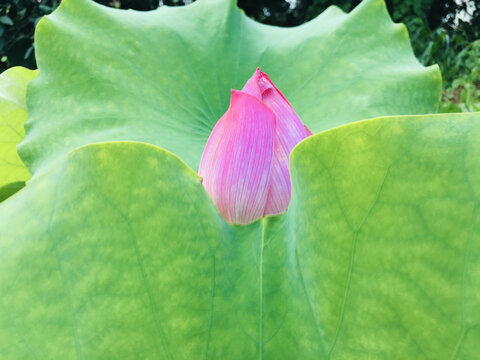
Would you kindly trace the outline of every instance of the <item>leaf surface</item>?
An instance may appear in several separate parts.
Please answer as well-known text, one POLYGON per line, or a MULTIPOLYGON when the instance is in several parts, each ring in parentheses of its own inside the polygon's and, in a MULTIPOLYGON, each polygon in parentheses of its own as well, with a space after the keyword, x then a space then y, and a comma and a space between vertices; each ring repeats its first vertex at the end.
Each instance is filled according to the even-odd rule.
POLYGON ((21 67, 14 67, 0 74, 0 202, 6 197, 20 188, 24 186, 21 184, 30 178, 30 174, 25 166, 17 154, 16 147, 23 139, 25 135, 24 124, 27 118, 27 113, 25 101, 26 88, 29 81, 36 77, 37 72, 21 67))
POLYGON ((292 153, 292 203, 285 214, 260 220, 247 226, 230 226, 223 221, 200 183, 200 177, 176 156, 155 146, 132 142, 119 142, 90 145, 75 150, 44 175, 36 178, 24 189, 0 205, 0 358, 5 359, 434 359, 474 359, 480 350, 480 234, 479 230, 480 169, 480 114, 474 113, 372 119, 341 127, 312 136, 299 144, 292 153))
POLYGON ((366 0, 348 15, 334 6, 307 24, 292 28, 282 28, 255 23, 236 7, 234 0, 200 0, 189 6, 170 8, 164 6, 155 11, 147 12, 126 11, 104 7, 88 0, 65 0, 54 13, 40 21, 35 33, 36 55, 41 74, 32 84, 28 97, 30 115, 27 125, 27 136, 20 148, 22 158, 35 176, 47 170, 70 151, 80 146, 96 142, 124 140, 140 141, 160 146, 179 156, 194 170, 198 169, 201 154, 213 126, 228 108, 230 88, 241 89, 258 65, 266 72, 291 103, 303 121, 312 131, 316 132, 354 121, 380 116, 431 113, 436 111, 441 91, 441 80, 438 66, 424 68, 415 58, 411 49, 406 28, 402 25, 392 23, 383 0, 366 0))

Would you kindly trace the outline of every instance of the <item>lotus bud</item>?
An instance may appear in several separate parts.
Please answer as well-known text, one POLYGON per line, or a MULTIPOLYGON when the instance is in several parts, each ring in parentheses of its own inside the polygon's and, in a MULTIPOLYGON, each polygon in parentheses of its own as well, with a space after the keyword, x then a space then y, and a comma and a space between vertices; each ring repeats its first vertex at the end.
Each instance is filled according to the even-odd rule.
POLYGON ((241 91, 232 90, 229 108, 216 124, 208 140, 202 156, 199 168, 199 174, 203 179, 202 183, 223 217, 228 223, 247 224, 266 215, 280 214, 286 210, 290 202, 291 188, 289 170, 289 154, 296 144, 312 134, 302 122, 282 93, 277 89, 268 77, 258 69, 247 82, 241 91))

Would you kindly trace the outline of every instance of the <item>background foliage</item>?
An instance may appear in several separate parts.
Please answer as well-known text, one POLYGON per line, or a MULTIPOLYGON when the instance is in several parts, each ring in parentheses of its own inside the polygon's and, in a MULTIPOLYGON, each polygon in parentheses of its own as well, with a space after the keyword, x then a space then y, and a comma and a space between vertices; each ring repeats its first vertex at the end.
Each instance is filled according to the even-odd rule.
MULTIPOLYGON (((385 0, 394 22, 404 22, 409 30, 414 51, 421 63, 425 65, 440 64, 444 81, 444 91, 441 112, 480 111, 480 14, 480 0, 469 1, 463 0, 385 0), (470 14, 468 22, 456 15, 463 12, 470 14)), ((32 69, 36 67, 34 55, 33 35, 36 24, 42 16, 51 12, 56 8, 61 0, 8 0, 0 4, 0 72, 14 65, 22 65, 32 69)), ((337 5, 345 11, 351 11, 362 0, 238 0, 238 5, 251 17, 260 22, 282 26, 293 26, 301 24, 315 17, 331 5, 337 5)), ((175 6, 189 4, 195 0, 95 0, 105 5, 124 9, 151 10, 163 5, 175 6)))

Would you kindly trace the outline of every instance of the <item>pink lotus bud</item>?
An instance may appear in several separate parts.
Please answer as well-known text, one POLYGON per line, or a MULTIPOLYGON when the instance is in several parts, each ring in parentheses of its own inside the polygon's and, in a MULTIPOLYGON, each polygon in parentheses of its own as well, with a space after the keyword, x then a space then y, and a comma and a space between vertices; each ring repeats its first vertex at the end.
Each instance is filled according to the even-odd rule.
POLYGON ((268 77, 258 69, 247 82, 241 91, 232 90, 229 108, 216 124, 209 138, 203 153, 199 168, 199 174, 203 179, 203 185, 224 218, 230 223, 247 224, 263 216, 281 213, 286 210, 290 201, 291 188, 289 170, 289 154, 296 144, 312 134, 302 122, 282 93, 275 87, 268 77))

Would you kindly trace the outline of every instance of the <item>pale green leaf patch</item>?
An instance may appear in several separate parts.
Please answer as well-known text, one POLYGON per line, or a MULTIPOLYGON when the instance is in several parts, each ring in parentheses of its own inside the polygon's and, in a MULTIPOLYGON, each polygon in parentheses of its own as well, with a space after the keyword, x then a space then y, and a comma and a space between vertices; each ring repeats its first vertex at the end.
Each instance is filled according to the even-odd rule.
POLYGON ((244 227, 225 224, 201 185, 198 175, 176 156, 152 145, 128 142, 88 145, 72 152, 47 173, 31 181, 26 188, 0 206, 0 293, 0 353, 3 358, 24 359, 33 354, 40 359, 96 358, 213 359, 474 359, 480 350, 480 260, 479 218, 480 172, 480 115, 474 113, 373 119, 352 124, 316 135, 300 143, 292 154, 293 197, 287 213, 263 219, 244 227))
POLYGON ((24 124, 27 118, 27 111, 25 101, 26 88, 29 81, 36 77, 37 72, 21 67, 14 67, 0 74, 0 202, 7 197, 23 186, 22 184, 30 178, 30 173, 17 154, 16 146, 22 141, 25 135, 24 124))

